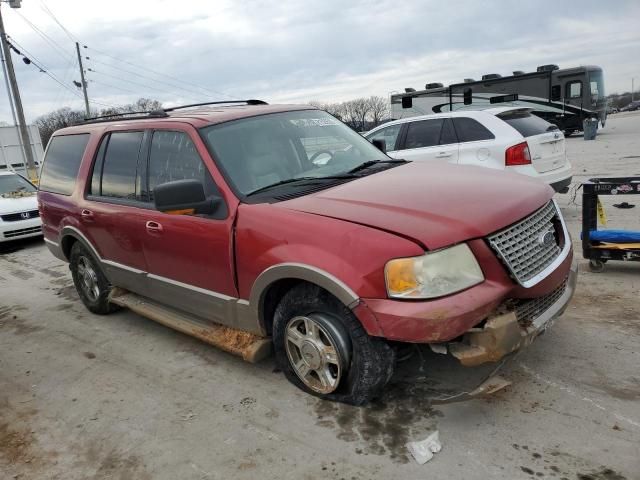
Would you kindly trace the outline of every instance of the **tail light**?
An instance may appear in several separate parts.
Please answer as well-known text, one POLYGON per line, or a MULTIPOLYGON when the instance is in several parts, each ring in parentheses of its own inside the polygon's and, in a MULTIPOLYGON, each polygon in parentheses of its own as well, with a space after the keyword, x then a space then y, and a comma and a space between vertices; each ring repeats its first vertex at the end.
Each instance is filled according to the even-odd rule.
POLYGON ((523 142, 507 149, 505 155, 505 166, 511 166, 526 165, 531 164, 531 157, 529 148, 527 142, 523 142))

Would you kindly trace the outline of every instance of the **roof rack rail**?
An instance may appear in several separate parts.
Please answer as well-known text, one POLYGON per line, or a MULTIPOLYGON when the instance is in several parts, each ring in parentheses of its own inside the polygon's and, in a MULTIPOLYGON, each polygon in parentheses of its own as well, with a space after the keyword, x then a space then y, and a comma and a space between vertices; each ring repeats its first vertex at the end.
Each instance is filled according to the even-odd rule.
POLYGON ((155 110, 151 111, 122 112, 87 118, 79 124, 106 122, 117 120, 131 120, 149 118, 159 118, 168 117, 168 114, 162 110, 155 110))
POLYGON ((172 107, 163 109, 164 112, 168 112, 173 111, 180 109, 202 106, 213 105, 235 104, 258 105, 268 105, 268 103, 262 100, 254 99, 249 99, 247 100, 239 100, 219 101, 209 102, 190 104, 172 107))

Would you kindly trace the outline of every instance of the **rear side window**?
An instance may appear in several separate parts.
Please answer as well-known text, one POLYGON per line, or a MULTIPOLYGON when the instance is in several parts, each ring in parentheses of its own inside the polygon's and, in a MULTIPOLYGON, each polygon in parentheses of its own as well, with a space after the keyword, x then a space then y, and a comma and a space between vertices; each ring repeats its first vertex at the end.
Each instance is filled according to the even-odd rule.
POLYGON ((443 124, 443 119, 434 119, 432 120, 427 120, 412 122, 408 124, 406 136, 404 144, 404 149, 410 149, 434 146, 439 145, 441 132, 443 124))
POLYGON ((101 189, 100 195, 107 197, 130 199, 136 199, 136 178, 138 158, 142 143, 143 136, 143 132, 114 132, 110 136, 106 149, 102 166, 101 189))
POLYGON ((440 145, 446 145, 453 144, 458 142, 456 134, 451 120, 450 119, 446 119, 443 125, 440 138, 440 145))
POLYGON ((520 133, 525 138, 545 133, 556 129, 556 127, 543 119, 528 112, 508 112, 497 116, 502 120, 503 120, 520 133))
POLYGON ((218 193, 217 189, 210 174, 199 155, 194 144, 187 134, 177 131, 154 131, 151 143, 148 171, 149 185, 149 197, 152 202, 155 187, 161 184, 178 180, 193 179, 200 181, 203 185, 207 196, 218 193))
POLYGON ((459 143, 494 139, 495 137, 487 128, 474 119, 466 117, 456 117, 452 119, 458 139, 459 143))
POLYGON ((89 134, 77 134, 75 135, 61 135, 52 137, 48 147, 40 178, 39 185, 40 190, 66 195, 71 195, 73 191, 80 164, 90 136, 89 134))

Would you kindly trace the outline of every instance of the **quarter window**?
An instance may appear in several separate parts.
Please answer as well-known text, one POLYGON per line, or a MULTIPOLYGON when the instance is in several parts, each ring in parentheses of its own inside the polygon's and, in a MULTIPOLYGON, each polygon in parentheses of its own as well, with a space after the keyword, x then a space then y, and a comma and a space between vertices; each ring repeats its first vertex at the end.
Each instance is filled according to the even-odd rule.
POLYGON ((127 199, 136 199, 136 178, 138 158, 142 143, 143 136, 143 132, 115 132, 110 135, 104 158, 104 163, 102 169, 101 190, 100 195, 108 197, 127 199))
POLYGON ((494 139, 495 137, 491 132, 476 120, 468 117, 456 117, 452 119, 459 142, 470 142, 494 139))
POLYGON ((156 186, 165 183, 178 180, 191 179, 199 180, 203 184, 206 195, 219 194, 211 176, 199 155, 194 144, 186 133, 175 131, 154 131, 151 143, 148 172, 149 180, 149 197, 153 202, 153 192, 156 186))
POLYGON ((399 132, 400 132, 401 124, 397 124, 386 127, 379 130, 372 135, 366 138, 370 141, 377 140, 384 140, 388 151, 392 151, 396 149, 396 143, 399 132))
POLYGON ((71 195, 75 186, 75 182, 83 155, 89 139, 89 134, 78 134, 74 135, 63 135, 55 136, 50 140, 40 178, 39 184, 40 190, 67 195, 71 195))
POLYGON ((443 119, 435 119, 433 120, 427 120, 412 122, 408 124, 404 148, 406 149, 410 149, 434 146, 438 145, 440 140, 440 136, 443 124, 443 119))

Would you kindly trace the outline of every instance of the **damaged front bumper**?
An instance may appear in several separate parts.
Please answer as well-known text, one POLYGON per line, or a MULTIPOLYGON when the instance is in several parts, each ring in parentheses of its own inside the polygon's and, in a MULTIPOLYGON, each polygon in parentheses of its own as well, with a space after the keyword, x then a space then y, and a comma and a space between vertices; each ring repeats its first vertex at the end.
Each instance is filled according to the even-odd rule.
POLYGON ((565 283, 547 298, 533 299, 517 305, 513 305, 508 309, 489 317, 481 327, 472 328, 463 335, 461 340, 444 344, 433 345, 433 350, 443 353, 445 348, 465 366, 475 366, 488 362, 495 362, 507 355, 529 345, 542 333, 553 324, 554 320, 564 312, 574 293, 577 280, 577 267, 572 265, 565 283))

